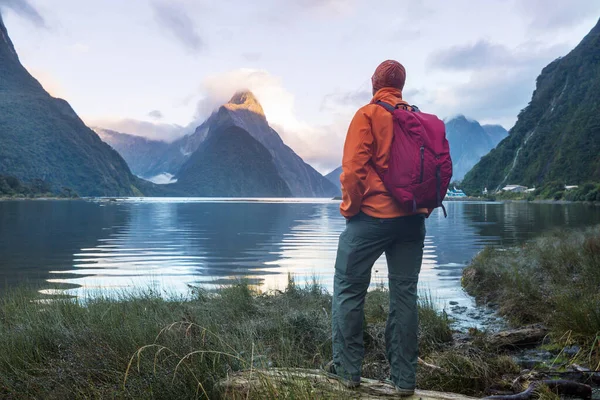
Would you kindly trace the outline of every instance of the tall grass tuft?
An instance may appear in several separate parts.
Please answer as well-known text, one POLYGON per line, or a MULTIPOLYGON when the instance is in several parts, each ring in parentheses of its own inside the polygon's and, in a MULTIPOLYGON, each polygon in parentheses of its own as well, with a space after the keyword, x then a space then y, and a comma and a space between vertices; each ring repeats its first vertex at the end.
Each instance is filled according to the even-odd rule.
MULTIPOLYGON (((316 369, 331 359, 331 297, 316 279, 303 285, 297 284, 290 276, 290 286, 283 292, 261 293, 246 282, 240 282, 212 293, 195 287, 190 297, 164 299, 156 289, 110 297, 97 293, 95 297, 86 299, 56 298, 51 301, 40 301, 40 295, 34 291, 15 290, 0 297, 0 398, 19 399, 39 398, 50 399, 136 399, 223 398, 223 391, 217 384, 236 370, 257 370, 273 367, 316 369)), ((386 316, 373 311, 387 308, 387 291, 381 289, 369 293, 367 330, 374 338, 367 348, 367 360, 384 366, 378 370, 371 367, 372 377, 387 378, 381 331, 386 316)), ((422 305, 421 343, 437 343, 424 346, 427 350, 440 347, 449 338, 448 317, 435 311, 431 303, 422 305)), ((297 382, 288 388, 271 388, 281 395, 286 390, 292 398, 315 398, 314 388, 304 382, 297 382)), ((249 393, 247 398, 261 398, 257 393, 249 393)))
POLYGON ((576 231, 565 230, 555 232, 528 242, 524 246, 505 249, 486 249, 477 256, 463 274, 463 286, 480 301, 496 303, 500 312, 515 324, 539 322, 546 324, 552 331, 555 338, 561 338, 567 333, 574 342, 588 349, 588 358, 591 364, 600 364, 600 352, 597 346, 600 333, 600 226, 576 231))

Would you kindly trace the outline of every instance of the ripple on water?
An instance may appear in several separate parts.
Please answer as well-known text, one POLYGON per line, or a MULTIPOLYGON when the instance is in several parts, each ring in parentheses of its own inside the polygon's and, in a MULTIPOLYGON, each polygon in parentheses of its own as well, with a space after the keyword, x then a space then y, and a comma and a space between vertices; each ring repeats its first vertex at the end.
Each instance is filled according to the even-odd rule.
MULTIPOLYGON (((0 202, 0 278, 8 284, 26 279, 45 282, 52 293, 57 284, 69 284, 68 294, 81 295, 90 289, 119 290, 130 288, 160 287, 175 293, 186 293, 191 285, 218 286, 246 277, 264 289, 281 288, 287 284, 287 273, 293 274, 300 283, 316 278, 331 291, 338 237, 346 225, 338 210, 339 203, 324 199, 265 200, 149 199, 127 199, 112 203, 70 202, 0 202)), ((504 246, 516 244, 550 229, 567 226, 580 226, 600 223, 600 208, 581 205, 553 205, 518 203, 470 203, 452 202, 447 205, 448 219, 436 211, 427 221, 427 231, 419 289, 430 293, 442 307, 452 301, 461 306, 472 306, 472 301, 460 287, 461 272, 475 254, 487 245, 504 246)), ((372 274, 372 286, 387 281, 387 267, 383 256, 375 264, 372 274)))

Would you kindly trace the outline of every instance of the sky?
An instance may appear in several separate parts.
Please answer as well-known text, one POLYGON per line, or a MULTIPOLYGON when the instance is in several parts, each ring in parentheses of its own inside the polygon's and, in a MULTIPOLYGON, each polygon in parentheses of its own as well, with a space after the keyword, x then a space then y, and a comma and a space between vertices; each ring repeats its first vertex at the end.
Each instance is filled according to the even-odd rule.
POLYGON ((338 166, 348 124, 358 108, 369 102, 371 95, 370 77, 378 64, 385 59, 398 59, 407 69, 404 99, 444 119, 461 113, 482 123, 498 123, 509 129, 529 100, 542 67, 573 49, 597 22, 600 15, 599 0, 430 0, 403 2, 392 0, 269 0, 242 1, 184 0, 0 0, 0 11, 22 63, 52 95, 66 99, 86 124, 168 141, 190 132, 239 89, 251 89, 263 106, 269 123, 278 131, 286 143, 323 174, 338 166))

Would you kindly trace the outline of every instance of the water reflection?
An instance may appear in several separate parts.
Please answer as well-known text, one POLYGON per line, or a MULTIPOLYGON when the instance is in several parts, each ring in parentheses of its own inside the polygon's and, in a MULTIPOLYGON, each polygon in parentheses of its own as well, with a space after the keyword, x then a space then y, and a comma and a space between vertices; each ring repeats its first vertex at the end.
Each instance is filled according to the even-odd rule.
POLYGON ((114 207, 100 207, 96 204, 83 201, 0 201, 0 289, 4 290, 9 286, 24 284, 40 285, 48 278, 50 270, 65 270, 72 267, 74 254, 82 248, 97 245, 102 238, 108 237, 110 227, 125 225, 129 215, 127 211, 114 207))
MULTIPOLYGON (((326 286, 331 287, 338 236, 344 227, 344 220, 339 215, 337 202, 325 200, 265 201, 228 201, 180 199, 134 199, 122 202, 106 203, 54 201, 42 202, 0 202, 0 282, 4 287, 25 281, 43 284, 47 289, 67 287, 66 293, 77 295, 93 289, 115 290, 154 287, 177 293, 186 293, 189 285, 205 285, 211 287, 245 277, 264 288, 283 288, 287 282, 287 273, 293 273, 300 282, 316 277, 326 286)), ((521 242, 551 228, 600 223, 600 208, 578 204, 568 205, 512 203, 503 204, 454 202, 447 204, 448 218, 436 212, 427 221, 427 236, 421 276, 421 289, 427 289, 444 304, 452 300, 468 306, 472 302, 460 289, 460 275, 465 264, 485 245, 506 246, 521 242)), ((387 269, 383 257, 373 268, 373 284, 386 281, 387 269)))

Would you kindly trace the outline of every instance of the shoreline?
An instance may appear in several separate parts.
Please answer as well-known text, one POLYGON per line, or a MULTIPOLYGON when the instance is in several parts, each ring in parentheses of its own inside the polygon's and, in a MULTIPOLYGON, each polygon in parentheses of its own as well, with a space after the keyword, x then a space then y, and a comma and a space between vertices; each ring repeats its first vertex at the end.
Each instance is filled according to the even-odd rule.
POLYGON ((84 201, 87 199, 76 198, 78 199, 72 198, 61 198, 45 197, 43 198, 0 198, 0 201, 6 201, 4 202, 13 201, 58 201, 56 200, 65 201, 84 201))
MULTIPOLYGON (((543 204, 568 205, 573 204, 583 204, 591 206, 600 206, 600 202, 577 201, 565 200, 539 199, 535 200, 517 199, 500 199, 494 200, 485 198, 473 197, 466 198, 444 199, 444 202, 475 202, 501 204, 520 203, 543 204)), ((50 196, 38 197, 14 197, 0 196, 0 201, 54 201, 58 200, 65 201, 82 201, 105 202, 120 202, 129 198, 108 196, 106 197, 54 197, 50 196)), ((273 199, 251 198, 219 198, 219 201, 228 202, 226 201, 235 202, 242 200, 249 202, 257 202, 273 200, 289 201, 300 200, 311 200, 306 198, 293 198, 273 199)), ((332 201, 341 201, 341 198, 335 197, 333 198, 314 198, 315 201, 329 200, 332 201)), ((189 197, 164 197, 166 199, 189 199, 189 197)), ((200 197, 192 199, 198 199, 215 200, 216 198, 208 197, 200 197)), ((140 199, 161 199, 162 197, 140 197, 140 199)))

